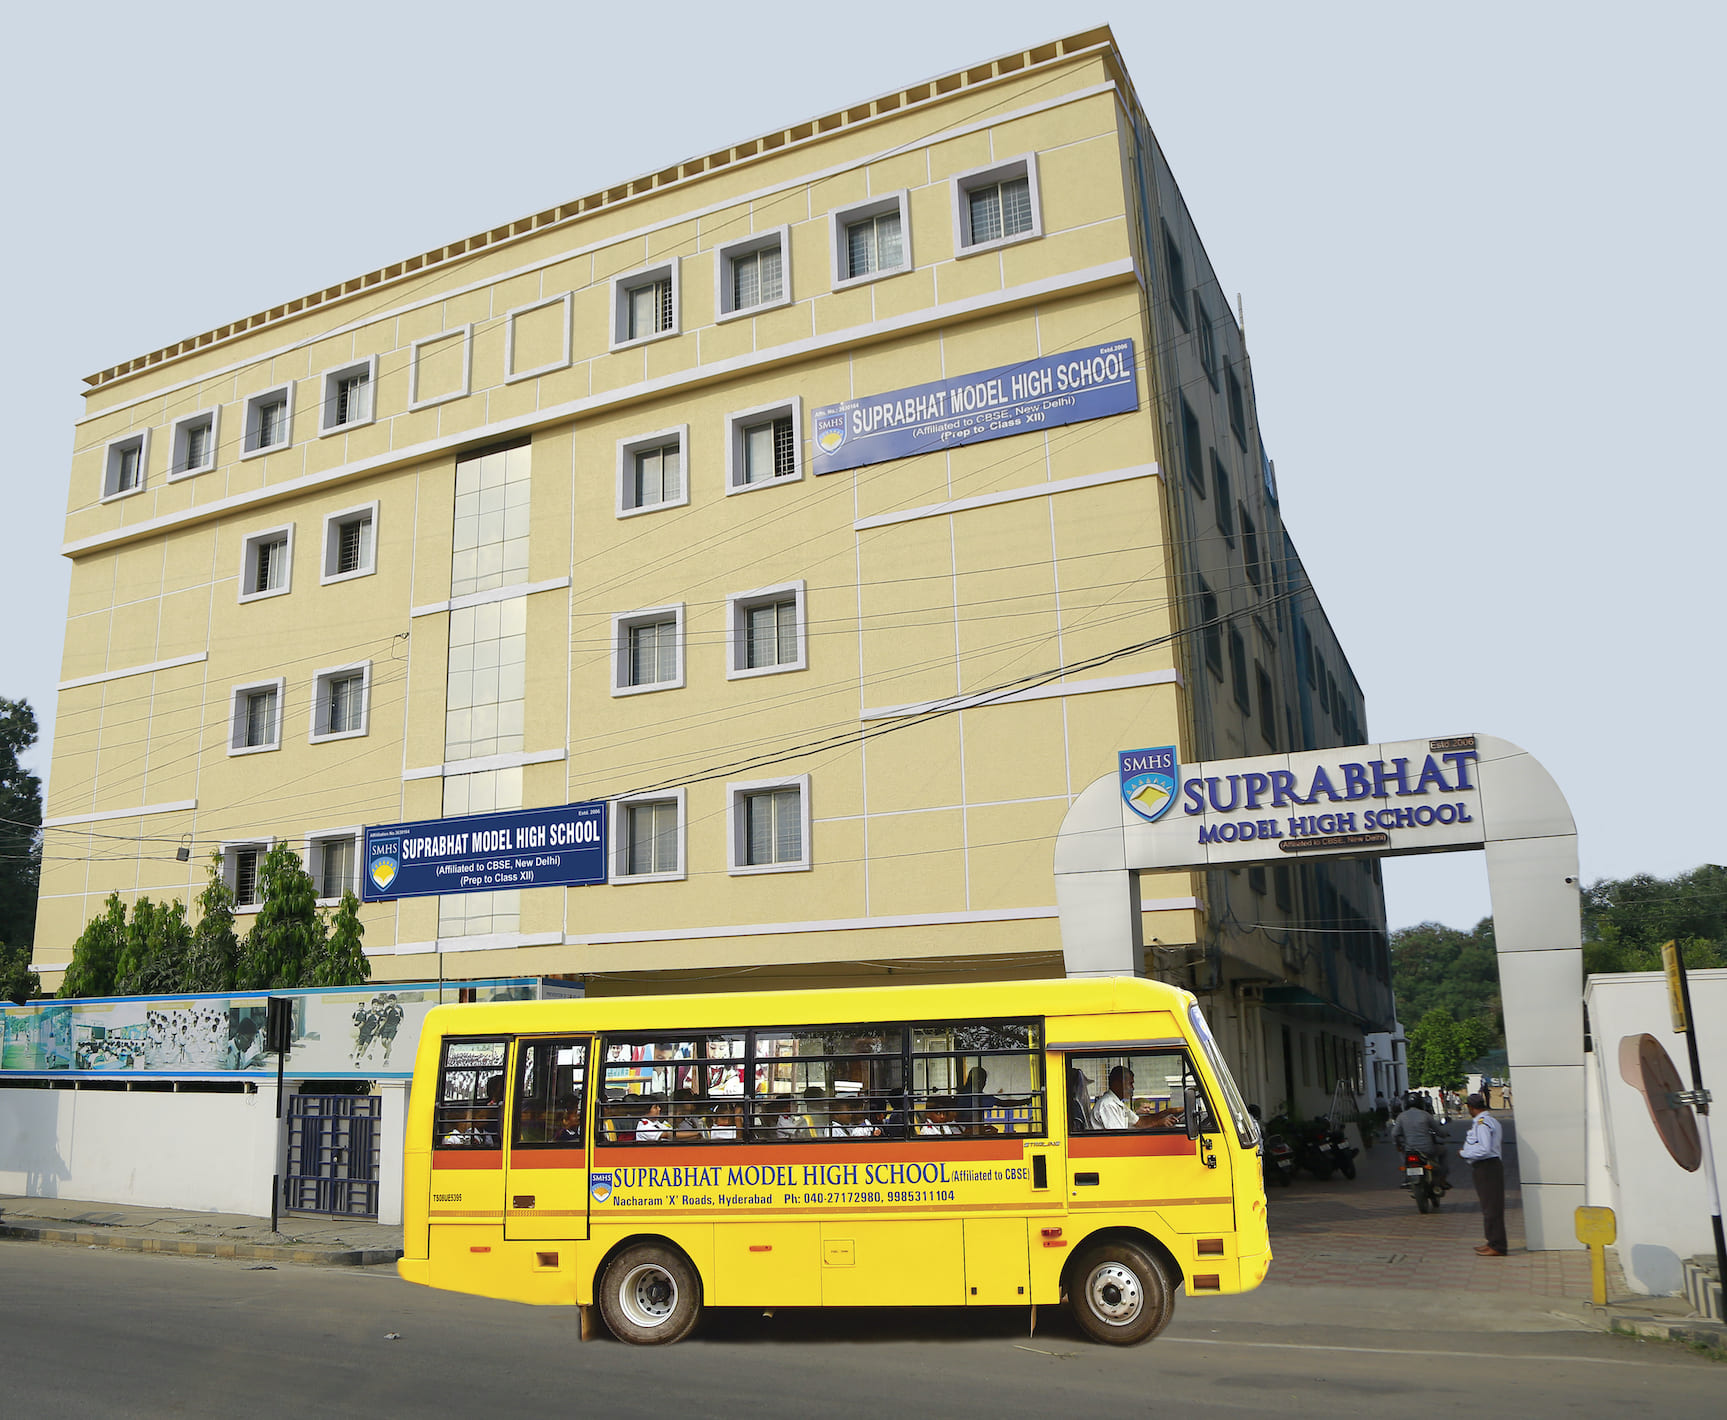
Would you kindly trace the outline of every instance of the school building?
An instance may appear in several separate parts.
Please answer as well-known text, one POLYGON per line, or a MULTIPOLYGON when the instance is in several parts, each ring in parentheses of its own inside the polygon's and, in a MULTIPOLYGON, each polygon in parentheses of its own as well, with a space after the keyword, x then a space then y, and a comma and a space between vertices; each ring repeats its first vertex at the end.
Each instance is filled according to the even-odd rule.
MULTIPOLYGON (((1072 798, 1131 749, 1174 745, 1183 763, 1364 741, 1365 702, 1282 518, 1243 337, 1110 32, 1100 28, 1005 55, 663 167, 278 304, 90 375, 73 441, 64 552, 72 563, 34 964, 50 990, 106 894, 194 897, 214 850, 244 906, 269 844, 294 844, 330 902, 359 879, 363 827, 594 800, 605 804, 605 883, 404 898, 365 906, 366 945, 377 981, 552 976, 600 993, 1061 975, 1052 845, 1072 798)), ((1335 861, 1143 877, 1145 972, 1199 991, 1252 1100, 1320 1109, 1337 1079, 1363 1076, 1362 1036, 1393 1024, 1383 902, 1376 864, 1335 861)))

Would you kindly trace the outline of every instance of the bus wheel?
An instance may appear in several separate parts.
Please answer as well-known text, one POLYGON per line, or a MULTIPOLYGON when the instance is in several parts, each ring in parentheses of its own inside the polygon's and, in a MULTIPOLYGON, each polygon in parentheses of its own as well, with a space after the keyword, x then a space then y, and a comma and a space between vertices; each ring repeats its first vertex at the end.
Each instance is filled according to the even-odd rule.
POLYGON ((1079 1326, 1094 1340, 1108 1344, 1132 1345, 1154 1338, 1167 1324, 1174 1311, 1174 1291, 1164 1267, 1145 1250, 1129 1242, 1107 1242, 1086 1251, 1077 1262, 1069 1289, 1071 1307, 1079 1326))
POLYGON ((667 1344, 681 1339, 693 1329, 701 1308, 699 1277, 687 1259, 673 1248, 642 1243, 620 1252, 607 1267, 599 1293, 600 1307, 607 1326, 620 1340, 639 1345, 667 1344))

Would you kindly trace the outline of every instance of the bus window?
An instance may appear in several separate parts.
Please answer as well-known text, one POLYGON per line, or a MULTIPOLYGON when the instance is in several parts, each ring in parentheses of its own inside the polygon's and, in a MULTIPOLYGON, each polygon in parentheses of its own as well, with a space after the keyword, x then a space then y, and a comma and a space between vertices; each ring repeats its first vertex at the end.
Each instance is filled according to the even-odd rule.
POLYGON ((762 1029, 754 1034, 755 1062, 750 1095, 750 1137, 758 1142, 781 1142, 834 1137, 883 1137, 886 1116, 900 1103, 903 1091, 903 1028, 896 1024, 762 1029))
POLYGON ((434 1112, 434 1147, 441 1149, 497 1149, 501 1144, 507 1041, 499 1039, 481 1040, 445 1039, 434 1112))
POLYGON ((517 1147, 576 1146, 583 1142, 582 1118, 587 1042, 577 1040, 538 1040, 521 1042, 519 1049, 515 1124, 512 1143, 517 1147))
POLYGON ((742 1031, 707 1033, 697 1036, 608 1036, 603 1044, 600 1129, 605 1143, 672 1143, 701 1142, 715 1137, 736 1139, 737 1124, 722 1105, 737 1100, 744 1092, 746 1037, 742 1031), (729 1122, 717 1121, 723 1111, 729 1122))
POLYGON ((1184 1132, 1186 1128, 1185 1101, 1192 1097, 1202 1131, 1213 1128, 1211 1110, 1183 1051, 1173 1050, 1068 1056, 1070 1133, 1143 1130, 1184 1132), (1084 1120, 1076 1118, 1081 1102, 1087 1110, 1084 1120))
POLYGON ((912 1028, 911 1048, 912 1086, 908 1106, 915 1131, 921 1134, 1002 1135, 1044 1135, 1041 1030, 1036 1022, 994 1022, 919 1024, 912 1028))

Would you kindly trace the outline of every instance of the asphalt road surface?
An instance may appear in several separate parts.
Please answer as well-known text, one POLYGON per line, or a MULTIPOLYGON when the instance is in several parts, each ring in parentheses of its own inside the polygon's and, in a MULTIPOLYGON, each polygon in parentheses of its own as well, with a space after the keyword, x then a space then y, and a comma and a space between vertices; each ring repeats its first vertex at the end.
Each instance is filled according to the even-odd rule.
POLYGON ((545 1414, 612 1417, 872 1417, 1219 1415, 1619 1416, 1623 1413, 1718 1417, 1727 1405, 1727 1367, 1676 1347, 1566 1329, 1496 1330, 1487 1300, 1465 1312, 1422 1316, 1419 1300, 1349 1288, 1265 1288, 1247 1297, 1183 1301, 1169 1330, 1151 1345, 1123 1350, 1092 1345, 1046 1307, 1031 1339, 1020 1311, 710 1313, 693 1339, 670 1348, 634 1349, 608 1339, 579 1344, 573 1311, 488 1301, 404 1284, 388 1269, 282 1268, 0 1241, 0 1415, 54 1417, 494 1416, 545 1414), (1409 1313, 1407 1327, 1387 1307, 1409 1313))

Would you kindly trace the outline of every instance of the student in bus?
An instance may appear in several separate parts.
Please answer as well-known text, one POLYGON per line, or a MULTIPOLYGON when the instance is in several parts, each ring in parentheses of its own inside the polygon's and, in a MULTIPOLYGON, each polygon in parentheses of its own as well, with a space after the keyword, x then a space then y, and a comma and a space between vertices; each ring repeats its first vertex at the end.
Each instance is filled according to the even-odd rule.
POLYGON ((826 1091, 822 1086, 812 1084, 806 1087, 803 1098, 804 1104, 803 1114, 799 1116, 803 1131, 799 1137, 811 1138, 825 1137, 829 1134, 830 1108, 826 1091))
POLYGON ((609 1091, 604 1105, 603 1136, 607 1143, 633 1142, 637 1118, 637 1113, 626 1094, 620 1091, 609 1091))
POLYGON ((664 1102, 658 1095, 650 1095, 643 1098, 644 1114, 636 1123, 634 1136, 636 1142, 663 1142, 670 1136, 670 1126, 664 1116, 664 1102))
POLYGON ((685 1087, 673 1091, 670 1113, 671 1136, 677 1140, 691 1140, 703 1137, 699 1109, 693 1089, 685 1087))
POLYGON ((955 1102, 948 1097, 933 1097, 927 1101, 924 1111, 924 1121, 918 1128, 917 1133, 921 1136, 951 1136, 960 1135, 964 1132, 955 1121, 957 1110, 955 1102))
POLYGON ((566 1094, 557 1101, 554 1122, 556 1127, 553 1142, 561 1144, 579 1144, 582 1140, 581 1117, 581 1107, 576 1095, 566 1094))
POLYGON ((855 1097, 837 1108, 828 1129, 829 1136, 837 1138, 867 1138, 878 1137, 881 1131, 870 1119, 861 1099, 855 1097))
POLYGON ((712 1140, 737 1140, 740 1136, 740 1112, 737 1104, 727 1101, 721 1101, 706 1129, 706 1137, 712 1140))

